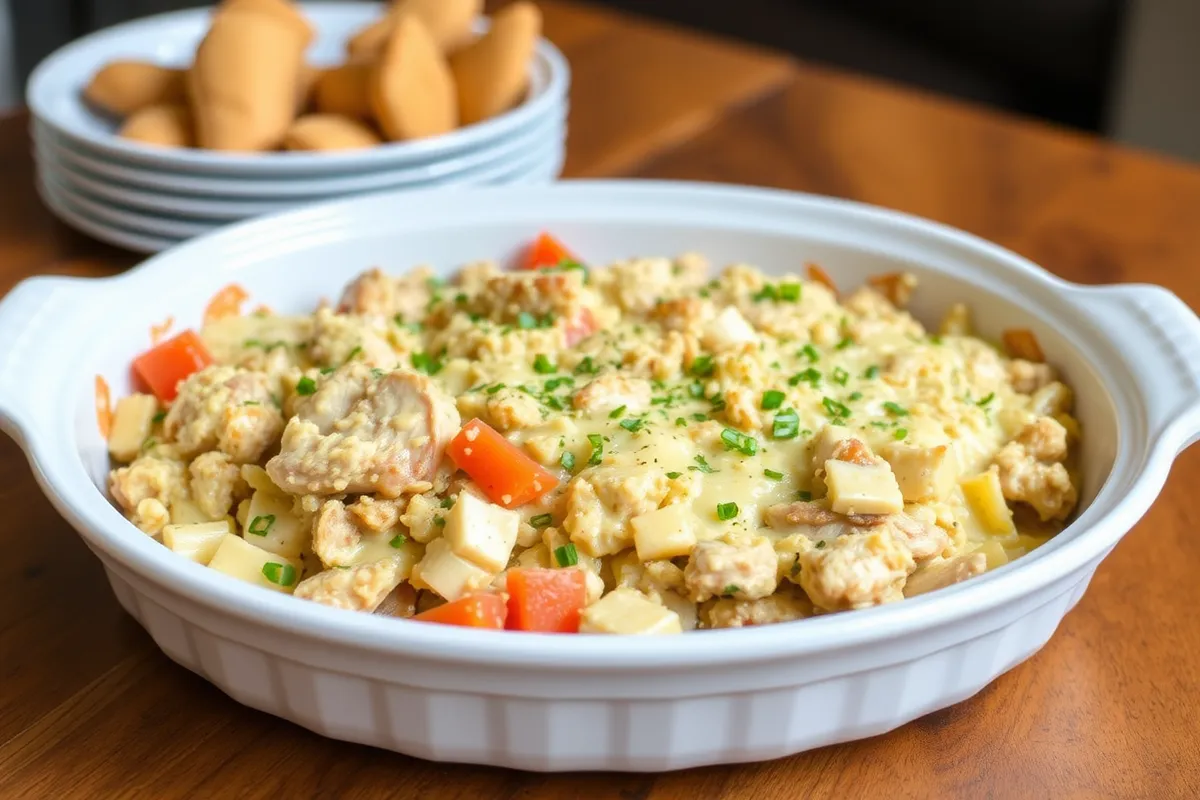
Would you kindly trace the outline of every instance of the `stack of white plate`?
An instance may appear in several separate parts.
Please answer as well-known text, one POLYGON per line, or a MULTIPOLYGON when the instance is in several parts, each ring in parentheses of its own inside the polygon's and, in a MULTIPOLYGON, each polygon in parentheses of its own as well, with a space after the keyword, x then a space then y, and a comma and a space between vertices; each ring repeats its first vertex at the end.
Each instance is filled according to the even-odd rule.
MULTIPOLYGON (((66 223, 97 239, 142 252, 154 252, 235 221, 327 199, 384 190, 553 182, 564 163, 569 69, 561 53, 545 39, 540 42, 530 70, 530 90, 518 107, 495 118, 430 139, 387 144, 373 149, 327 153, 283 153, 237 154, 146 146, 116 137, 117 122, 98 113, 83 102, 82 91, 97 70, 115 59, 142 59, 173 66, 187 65, 209 25, 210 10, 194 10, 156 16, 111 28, 73 42, 46 59, 30 78, 28 94, 41 195, 49 208, 66 223)), ((302 9, 319 34, 309 53, 309 62, 317 66, 342 63, 347 38, 383 13, 376 3, 304 3, 302 9)))

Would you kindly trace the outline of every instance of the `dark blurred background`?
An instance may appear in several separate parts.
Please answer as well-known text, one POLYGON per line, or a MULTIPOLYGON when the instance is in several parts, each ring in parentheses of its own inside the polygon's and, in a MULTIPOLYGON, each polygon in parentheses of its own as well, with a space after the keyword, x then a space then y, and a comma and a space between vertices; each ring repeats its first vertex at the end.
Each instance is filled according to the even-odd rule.
MULTIPOLYGON (((1186 157, 1200 157, 1200 98, 1194 86, 1200 59, 1200 0, 736 0, 591 0, 597 3, 789 52, 797 57, 901 82, 1186 157)), ((17 85, 40 58, 75 36, 134 17, 203 3, 186 0, 0 0, 9 3, 17 85)))

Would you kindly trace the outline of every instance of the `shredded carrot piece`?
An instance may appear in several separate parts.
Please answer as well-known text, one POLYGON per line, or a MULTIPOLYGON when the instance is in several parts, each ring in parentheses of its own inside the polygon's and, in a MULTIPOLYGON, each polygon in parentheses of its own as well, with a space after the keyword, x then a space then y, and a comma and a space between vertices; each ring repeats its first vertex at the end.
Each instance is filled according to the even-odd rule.
POLYGON ((206 308, 204 315, 204 324, 209 324, 217 320, 241 314, 241 305, 249 296, 244 289, 237 284, 229 284, 215 294, 206 308))
POLYGON ((151 344, 156 345, 161 342, 166 335, 170 330, 174 323, 174 316, 169 316, 161 323, 151 326, 150 332, 151 344))
POLYGON ((1028 329, 1009 329, 1002 332, 1002 343, 1010 357, 1023 359, 1031 362, 1040 363, 1044 362, 1045 358, 1035 333, 1028 329))
POLYGON ((806 263, 806 273, 809 280, 825 285, 836 297, 839 293, 838 288, 834 281, 824 269, 815 263, 806 263))
POLYGON ((102 375, 96 375, 94 383, 95 407, 98 427, 102 436, 107 440, 111 432, 113 424, 113 412, 111 406, 110 388, 102 375))

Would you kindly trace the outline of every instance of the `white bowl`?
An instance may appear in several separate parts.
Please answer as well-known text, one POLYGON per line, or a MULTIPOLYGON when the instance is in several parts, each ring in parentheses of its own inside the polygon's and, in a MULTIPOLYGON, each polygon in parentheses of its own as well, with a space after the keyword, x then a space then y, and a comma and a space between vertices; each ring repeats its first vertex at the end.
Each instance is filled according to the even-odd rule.
POLYGON ((1151 286, 1084 287, 1059 280, 1013 253, 942 225, 853 203, 771 191, 683 184, 584 182, 549 186, 390 194, 333 203, 236 226, 165 253, 126 274, 108 279, 36 278, 20 283, 0 305, 0 425, 26 448, 42 488, 103 562, 118 599, 171 658, 207 678, 237 700, 330 736, 429 758, 541 770, 593 769, 654 770, 771 758, 884 731, 970 696, 1041 647, 1082 594, 1098 563, 1152 504, 1178 451, 1200 436, 1200 321, 1176 296, 1151 286), (377 265, 396 271, 427 262, 446 272, 479 257, 509 258, 540 229, 555 231, 589 261, 698 249, 719 264, 742 260, 778 272, 808 260, 821 263, 846 287, 880 272, 909 269, 923 280, 912 310, 928 323, 955 300, 969 303, 984 337, 1011 326, 1030 327, 1074 388, 1083 431, 1081 512, 1065 531, 1034 552, 1005 567, 943 590, 887 606, 780 625, 659 637, 556 636, 458 629, 345 612, 251 587, 176 556, 132 527, 107 500, 102 490, 109 465, 93 412, 93 375, 104 374, 117 397, 128 391, 129 359, 148 345, 149 327, 172 315, 181 326, 197 326, 209 297, 233 280, 281 312, 307 310, 362 268, 377 265))
POLYGON ((63 222, 76 230, 100 241, 135 252, 149 254, 160 252, 178 244, 179 239, 150 235, 122 226, 109 224, 95 219, 84 211, 70 198, 57 191, 39 178, 35 183, 35 187, 43 203, 63 222))
MULTIPOLYGON (((496 117, 434 138, 387 144, 367 150, 342 153, 276 153, 244 154, 144 146, 115 136, 116 122, 90 109, 82 98, 82 91, 97 69, 117 58, 140 58, 168 65, 187 65, 208 28, 211 11, 202 9, 158 15, 115 26, 76 40, 48 57, 32 72, 26 98, 34 117, 66 139, 117 161, 165 171, 197 174, 272 177, 329 176, 430 163, 469 152, 505 138, 544 117, 555 116, 564 104, 569 83, 569 67, 559 51, 545 39, 539 41, 531 67, 529 96, 517 107, 496 117)), ((344 43, 349 36, 382 14, 381 5, 374 3, 302 3, 303 10, 319 34, 308 54, 313 64, 339 63, 344 57, 344 43)), ((480 19, 476 29, 486 31, 486 21, 480 19)))
MULTIPOLYGON (((39 169, 65 176, 96 198, 140 210, 228 221, 285 210, 316 201, 376 191, 477 184, 480 176, 518 169, 537 153, 564 146, 565 120, 548 119, 511 140, 493 157, 480 158, 462 169, 444 171, 437 166, 325 179, 269 179, 247 180, 216 178, 206 179, 180 174, 148 172, 93 158, 71 149, 39 125, 34 127, 34 152, 39 169)), ((492 156, 491 152, 480 150, 479 155, 492 156)))

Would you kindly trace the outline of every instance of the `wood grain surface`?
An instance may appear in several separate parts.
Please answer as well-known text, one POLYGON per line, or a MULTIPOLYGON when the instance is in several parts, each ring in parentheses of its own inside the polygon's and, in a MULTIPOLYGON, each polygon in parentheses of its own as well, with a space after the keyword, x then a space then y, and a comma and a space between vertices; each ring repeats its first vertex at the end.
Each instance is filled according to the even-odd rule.
MULTIPOLYGON (((40 493, 17 445, 0 437, 0 506, 8 510, 0 529, 8 556, 0 561, 0 798, 390 797, 453 798, 722 798, 865 797, 1194 798, 1200 794, 1200 498, 1200 449, 1182 454, 1158 503, 1099 569, 1086 595, 1044 650, 972 699, 887 735, 757 765, 699 769, 657 776, 610 774, 542 775, 429 762, 331 741, 241 706, 162 656, 142 630, 119 610, 96 560, 40 493)), ((1010 118, 582 6, 547 2, 547 28, 574 68, 569 175, 630 175, 748 183, 812 191, 878 203, 944 221, 1009 246, 1062 276, 1085 282, 1153 281, 1200 307, 1200 170, 1070 133, 1010 118)), ((0 120, 0 292, 34 274, 106 275, 136 263, 136 257, 74 233, 50 217, 35 195, 26 116, 0 120)))

